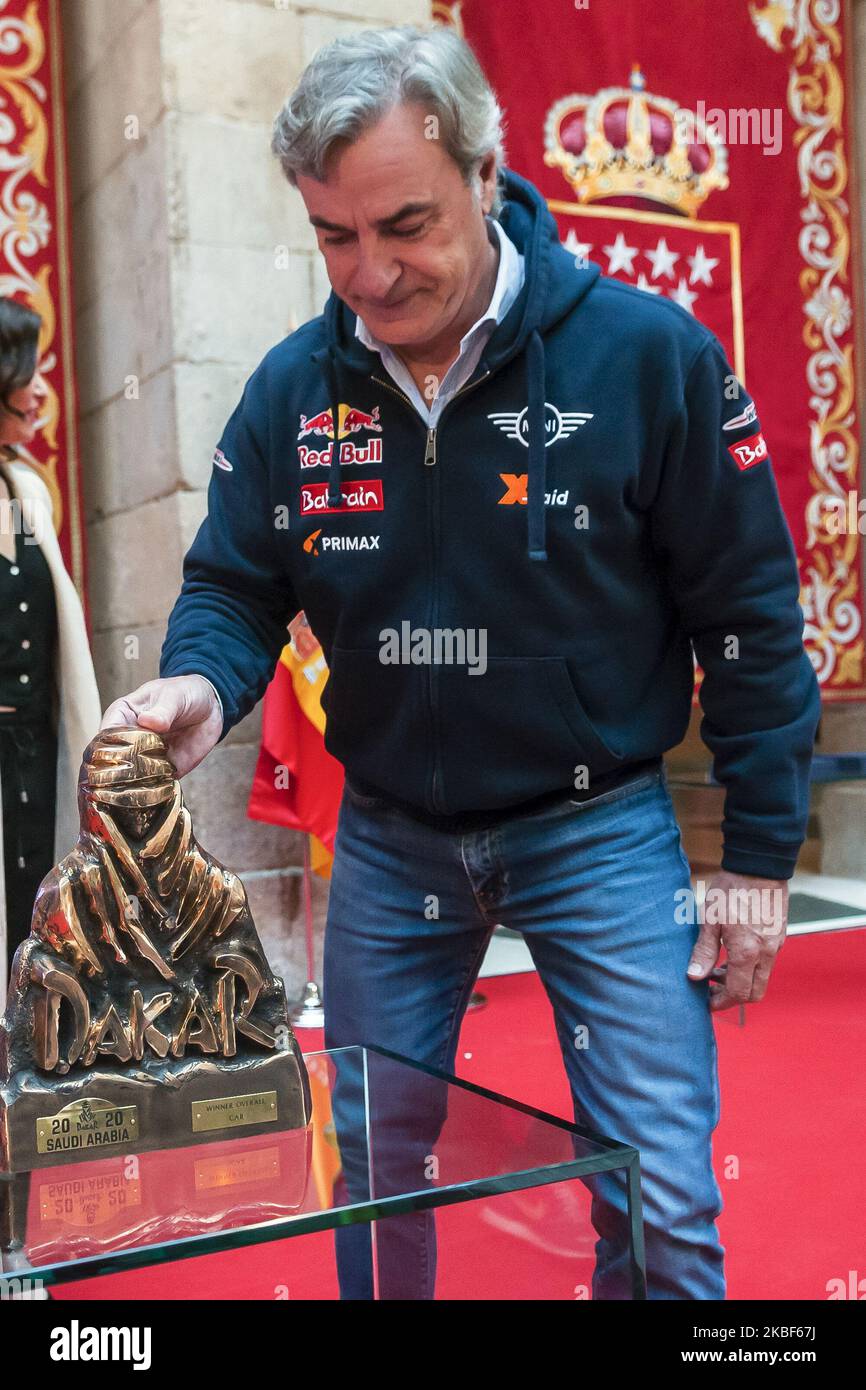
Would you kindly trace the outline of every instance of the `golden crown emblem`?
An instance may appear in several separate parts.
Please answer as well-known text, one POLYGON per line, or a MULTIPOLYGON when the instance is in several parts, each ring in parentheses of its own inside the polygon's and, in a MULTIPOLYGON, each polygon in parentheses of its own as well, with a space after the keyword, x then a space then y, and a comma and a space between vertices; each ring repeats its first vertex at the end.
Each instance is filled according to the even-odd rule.
POLYGON ((545 124, 545 164, 560 168, 582 204, 636 197, 692 218, 713 189, 728 188, 726 147, 701 112, 678 106, 674 101, 647 93, 639 64, 634 63, 629 87, 603 88, 593 96, 573 94, 560 99, 549 109, 545 124))

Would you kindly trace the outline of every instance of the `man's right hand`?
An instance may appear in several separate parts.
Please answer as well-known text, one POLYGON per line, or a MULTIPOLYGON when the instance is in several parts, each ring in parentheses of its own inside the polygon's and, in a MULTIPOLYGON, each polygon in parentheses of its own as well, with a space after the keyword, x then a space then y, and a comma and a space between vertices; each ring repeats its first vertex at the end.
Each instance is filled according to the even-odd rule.
POLYGON ((305 612, 301 610, 288 625, 289 636, 299 658, 305 662, 317 653, 320 645, 309 624, 305 612))
POLYGON ((116 726, 138 726, 163 735, 169 755, 180 778, 197 766, 218 742, 223 726, 223 719, 215 692, 207 680, 195 674, 175 677, 151 680, 110 705, 103 716, 101 728, 116 726))

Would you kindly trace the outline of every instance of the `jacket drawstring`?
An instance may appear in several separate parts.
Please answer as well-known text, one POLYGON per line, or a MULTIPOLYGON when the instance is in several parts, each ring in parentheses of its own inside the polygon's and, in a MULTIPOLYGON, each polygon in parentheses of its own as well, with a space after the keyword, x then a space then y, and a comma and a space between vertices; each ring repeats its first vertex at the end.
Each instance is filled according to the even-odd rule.
POLYGON ((336 356, 333 346, 329 346, 326 351, 314 354, 314 360, 320 361, 326 375, 329 394, 333 437, 329 475, 327 499, 329 507, 340 507, 342 503, 342 467, 340 441, 340 419, 339 414, 340 400, 336 356))
POLYGON ((545 392, 545 360, 543 340, 535 327, 531 332, 526 349, 526 368, 528 443, 527 513, 528 553, 530 560, 547 561, 545 499, 546 489, 545 392))

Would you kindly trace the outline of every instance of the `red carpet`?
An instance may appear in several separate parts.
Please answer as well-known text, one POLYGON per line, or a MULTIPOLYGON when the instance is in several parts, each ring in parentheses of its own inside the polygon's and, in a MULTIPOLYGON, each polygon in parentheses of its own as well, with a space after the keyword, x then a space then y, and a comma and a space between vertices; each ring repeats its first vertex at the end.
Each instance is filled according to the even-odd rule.
MULTIPOLYGON (((726 1205, 720 1221, 731 1299, 826 1299, 828 1280, 866 1276, 866 1217, 864 1213, 866 1106, 862 1077, 864 1046, 863 982, 866 978, 866 931, 853 930, 789 939, 778 961, 766 1000, 747 1009, 744 1028, 733 1010, 717 1017, 723 1112, 715 1138, 715 1167, 726 1205)), ((588 1197, 581 1185, 573 1183, 446 1209, 436 1216, 440 1243, 440 1298, 578 1298, 591 1273, 594 1234, 588 1224, 588 1197)), ((333 1298, 337 1294, 330 1233, 64 1286, 57 1297, 191 1299, 333 1298)), ((489 1006, 468 1016, 461 1036, 459 1075, 559 1115, 570 1117, 569 1097, 546 1000, 534 974, 481 981, 489 1006)), ((321 1046, 320 1036, 307 1033, 301 1039, 305 1052, 321 1046)))

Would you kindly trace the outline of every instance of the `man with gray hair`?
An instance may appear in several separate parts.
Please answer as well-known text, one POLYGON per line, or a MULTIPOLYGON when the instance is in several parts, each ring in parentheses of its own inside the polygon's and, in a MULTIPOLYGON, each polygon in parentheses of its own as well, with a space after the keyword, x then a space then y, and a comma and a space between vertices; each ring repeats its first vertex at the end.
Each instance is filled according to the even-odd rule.
MULTIPOLYGON (((720 1111, 712 1012, 762 997, 785 930, 785 893, 806 828, 809 760, 819 712, 818 686, 803 647, 796 564, 754 403, 738 382, 717 339, 677 304, 614 281, 567 253, 540 192, 504 165, 501 110, 470 49, 451 30, 403 27, 362 33, 330 43, 314 57, 275 123, 273 150, 303 199, 333 286, 323 313, 274 347, 251 376, 215 452, 207 515, 185 560, 183 587, 169 621, 160 675, 111 707, 105 721, 137 723, 165 734, 180 775, 195 766, 264 693, 294 613, 304 609, 328 659, 326 746, 346 767, 325 936, 326 1045, 379 1044, 436 1068, 453 1070, 462 1016, 495 923, 523 933, 551 1002, 578 1123, 640 1148, 649 1298, 714 1300, 726 1293, 710 1141, 720 1111), (677 910, 690 883, 661 757, 685 736, 693 687, 693 649, 703 669, 703 733, 726 791, 723 866, 712 887, 734 905, 769 887, 782 907, 767 922, 735 906, 701 925, 677 910), (484 634, 484 668, 441 657, 440 632, 484 634), (382 643, 405 632, 410 659, 391 660, 382 643)), ((632 1295, 625 1182, 616 1172, 588 1178, 598 1239, 593 1297, 618 1300, 632 1295)), ((433 1297, 435 1249, 431 1218, 423 1214, 381 1224, 393 1247, 385 1296, 433 1297)), ((423 1187, 431 1132, 411 1123, 411 1097, 393 1097, 404 1135, 401 1181, 423 1187)), ((339 1253, 343 1296, 371 1296, 367 1232, 347 1227, 339 1253)), ((343 1153, 349 1182, 359 1181, 354 1155, 343 1153)))

